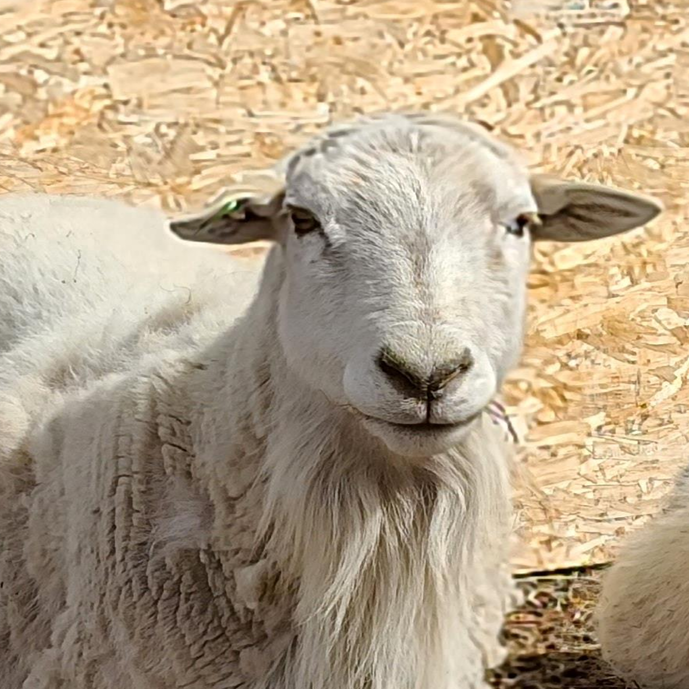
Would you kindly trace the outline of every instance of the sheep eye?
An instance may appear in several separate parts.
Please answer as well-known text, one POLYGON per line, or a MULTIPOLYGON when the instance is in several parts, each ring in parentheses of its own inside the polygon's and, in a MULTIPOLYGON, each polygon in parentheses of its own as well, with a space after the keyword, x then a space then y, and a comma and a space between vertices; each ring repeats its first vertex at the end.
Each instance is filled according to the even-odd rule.
POLYGON ((289 210, 289 215, 293 225, 294 230, 297 235, 303 235, 314 232, 320 231, 322 228, 320 221, 316 218, 314 214, 304 208, 290 207, 289 210))
POLYGON ((507 233, 518 237, 522 237, 527 232, 540 225, 540 219, 537 213, 532 213, 530 212, 521 214, 511 221, 505 224, 505 226, 507 233))

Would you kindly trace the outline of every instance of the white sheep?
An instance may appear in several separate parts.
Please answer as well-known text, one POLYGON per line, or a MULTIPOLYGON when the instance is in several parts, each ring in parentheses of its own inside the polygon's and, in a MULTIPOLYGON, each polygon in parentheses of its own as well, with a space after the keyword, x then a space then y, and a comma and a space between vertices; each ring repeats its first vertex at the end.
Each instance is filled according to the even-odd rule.
POLYGON ((648 525, 630 538, 623 548, 616 562, 603 578, 603 587, 598 612, 598 631, 604 656, 621 675, 640 687, 651 689, 687 689, 689 683, 689 471, 685 471, 679 480, 667 508, 648 525))
POLYGON ((179 238, 229 244, 256 239, 275 240, 256 290, 256 273, 218 253, 171 238, 163 216, 109 201, 31 196, 0 197, 0 688, 7 689, 464 689, 484 687, 483 670, 503 657, 497 634, 513 595, 506 554, 510 524, 509 452, 485 410, 520 353, 531 239, 586 240, 620 233, 648 222, 660 208, 651 200, 598 186, 531 177, 509 149, 478 128, 450 117, 398 114, 373 117, 327 131, 283 162, 284 189, 270 196, 244 198, 171 223, 179 238))

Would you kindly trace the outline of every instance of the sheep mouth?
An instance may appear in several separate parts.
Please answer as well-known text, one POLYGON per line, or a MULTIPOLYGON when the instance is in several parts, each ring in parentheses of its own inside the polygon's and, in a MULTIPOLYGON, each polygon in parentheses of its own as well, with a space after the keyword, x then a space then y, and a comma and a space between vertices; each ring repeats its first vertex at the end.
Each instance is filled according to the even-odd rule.
POLYGON ((436 423, 427 421, 402 423, 398 422, 392 422, 365 414, 363 415, 368 421, 388 427, 397 430, 401 432, 419 434, 436 434, 449 433, 468 426, 482 415, 484 410, 480 409, 479 411, 458 421, 445 423, 441 422, 436 423))
POLYGON ((358 416, 367 432, 380 441, 395 455, 404 457, 425 458, 445 452, 463 442, 471 431, 473 424, 482 414, 484 410, 482 409, 477 412, 452 423, 432 423, 428 421, 413 423, 392 422, 359 412, 358 416))

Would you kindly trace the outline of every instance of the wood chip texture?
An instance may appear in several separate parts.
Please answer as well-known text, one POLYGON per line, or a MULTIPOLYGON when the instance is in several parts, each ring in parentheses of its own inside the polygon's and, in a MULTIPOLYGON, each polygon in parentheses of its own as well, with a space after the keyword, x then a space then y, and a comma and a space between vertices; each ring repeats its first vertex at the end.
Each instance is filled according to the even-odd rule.
POLYGON ((689 192, 689 5, 686 0, 512 0, 319 0, 0 0, 0 192, 29 190, 103 195, 177 211, 203 203, 246 171, 264 169, 323 125, 362 113, 410 108, 454 111, 483 122, 522 151, 534 170, 640 190, 661 197, 669 211, 649 227, 624 237, 575 246, 542 244, 535 248, 527 344, 521 365, 506 385, 505 398, 522 442, 517 519, 521 544, 515 548, 514 567, 524 570, 604 562, 613 556, 621 537, 656 513, 684 457, 689 427, 689 232, 686 221, 689 192))

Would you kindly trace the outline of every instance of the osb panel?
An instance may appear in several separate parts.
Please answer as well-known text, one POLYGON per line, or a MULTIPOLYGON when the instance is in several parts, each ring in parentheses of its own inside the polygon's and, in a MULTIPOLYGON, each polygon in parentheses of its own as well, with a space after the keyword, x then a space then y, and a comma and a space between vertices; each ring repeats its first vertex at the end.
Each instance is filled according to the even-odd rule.
POLYGON ((687 106, 689 51, 689 9, 685 3, 515 0, 512 9, 499 0, 196 0, 0 0, 0 189, 101 194, 176 210, 202 203, 245 170, 263 169, 322 125, 363 112, 403 108, 454 110, 495 127, 496 133, 522 149, 535 170, 644 190, 663 199, 669 210, 663 219, 629 236, 581 246, 540 245, 535 250, 528 338, 523 361, 506 386, 505 396, 523 440, 522 479, 518 509, 523 545, 515 555, 515 566, 526 569, 597 562, 610 558, 621 535, 656 511, 683 457, 689 423, 687 375, 689 368, 689 232, 685 227, 689 149, 687 106))

